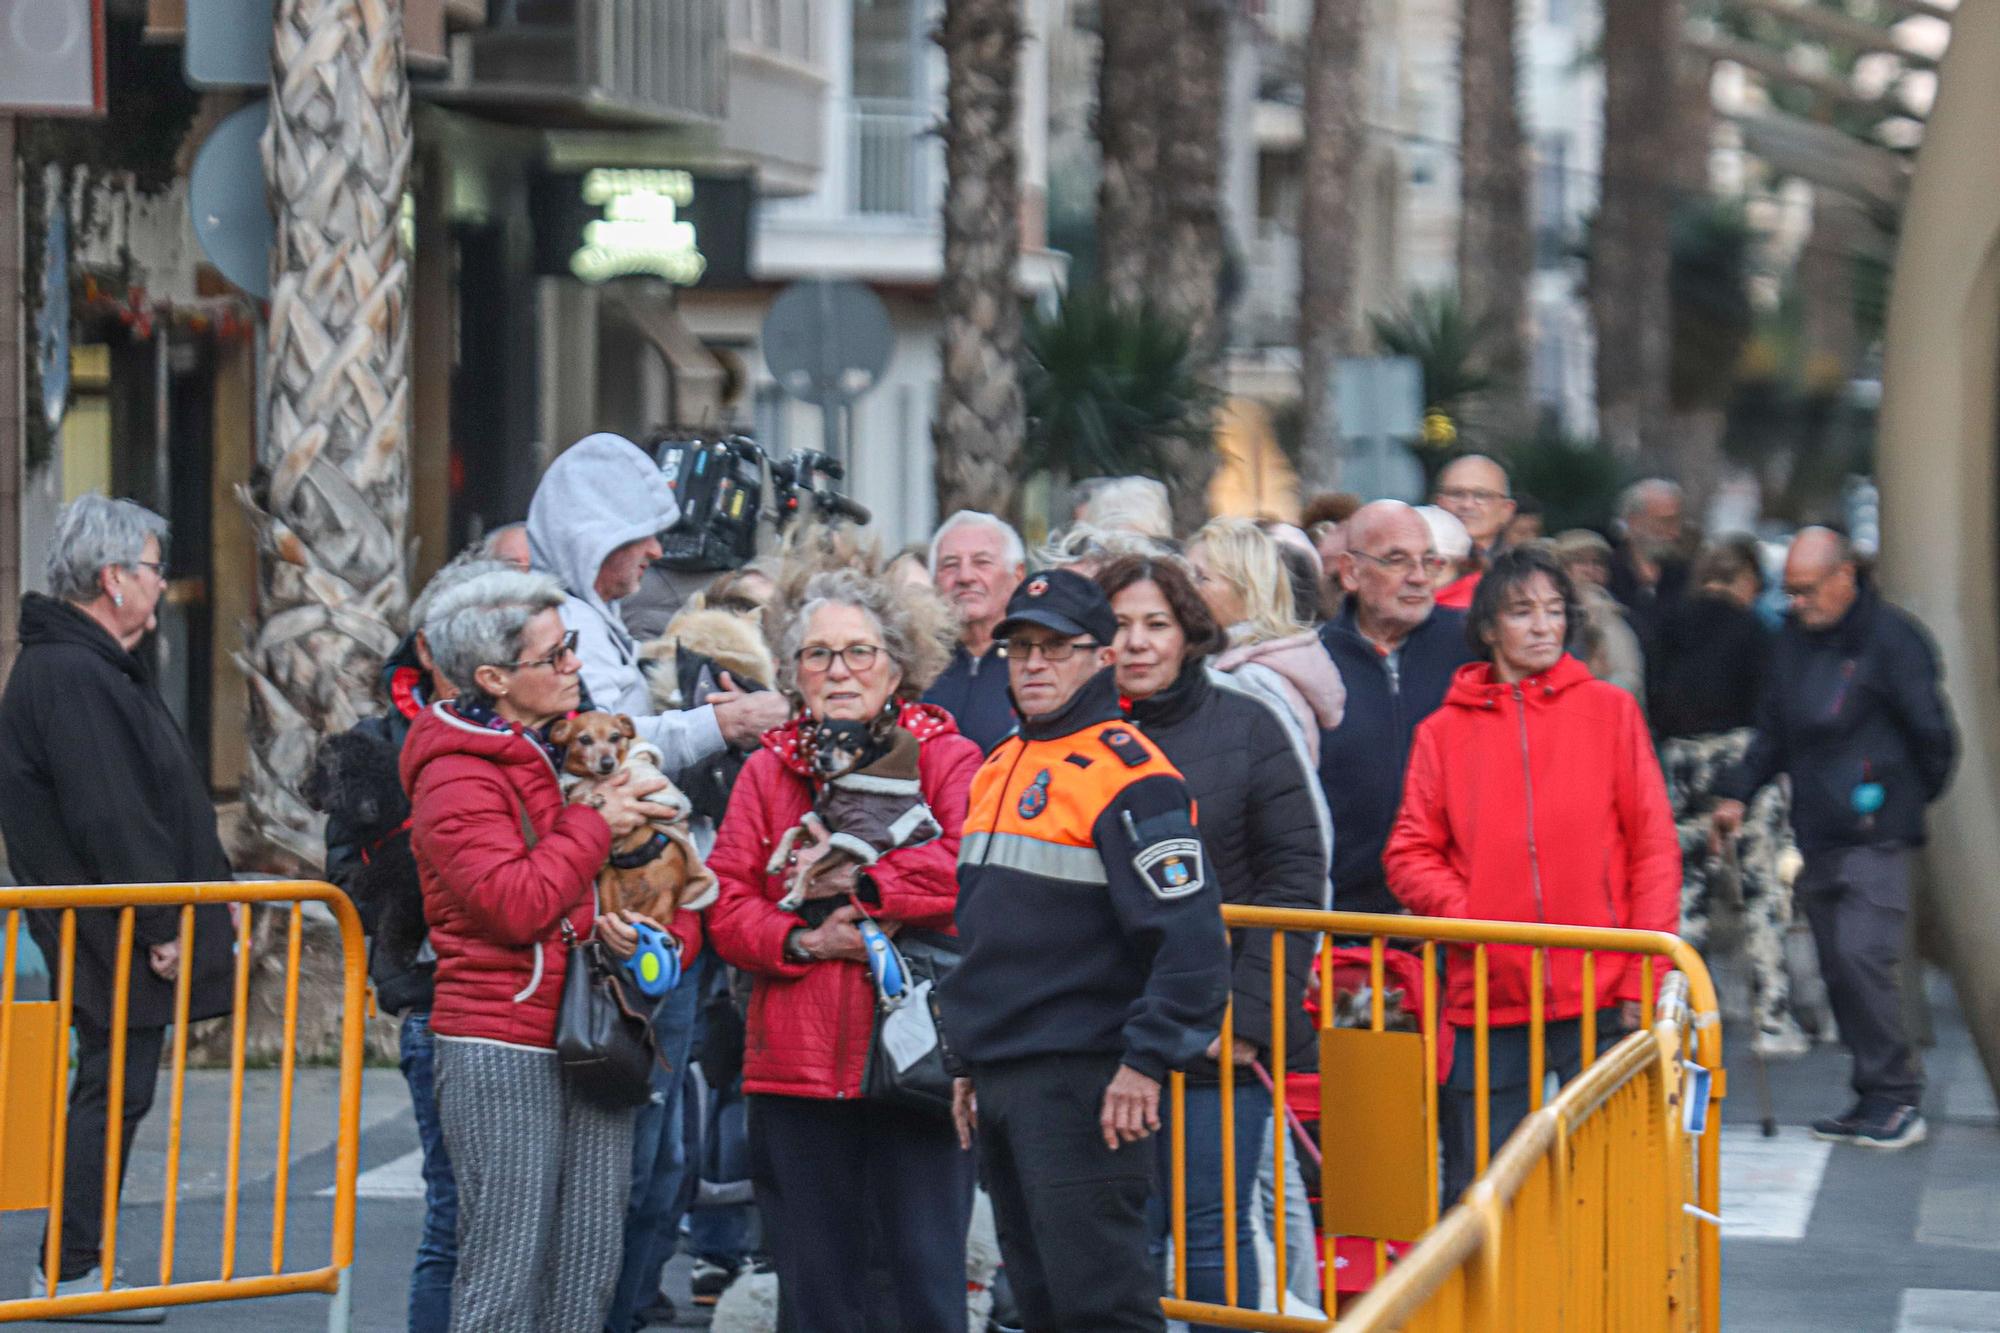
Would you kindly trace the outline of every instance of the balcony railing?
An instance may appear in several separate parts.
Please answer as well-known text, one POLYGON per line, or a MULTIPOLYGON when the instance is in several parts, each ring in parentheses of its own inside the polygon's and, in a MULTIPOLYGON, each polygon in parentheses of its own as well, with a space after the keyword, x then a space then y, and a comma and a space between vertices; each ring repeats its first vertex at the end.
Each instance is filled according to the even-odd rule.
POLYGON ((480 104, 490 115, 514 115, 546 124, 552 112, 585 123, 666 124, 721 121, 726 105, 727 0, 491 0, 490 27, 458 38, 450 84, 435 94, 441 100, 480 104))
POLYGON ((849 142, 848 209, 860 216, 897 217, 933 222, 938 218, 944 182, 943 145, 937 133, 937 114, 927 105, 916 101, 854 98, 848 109, 849 142))

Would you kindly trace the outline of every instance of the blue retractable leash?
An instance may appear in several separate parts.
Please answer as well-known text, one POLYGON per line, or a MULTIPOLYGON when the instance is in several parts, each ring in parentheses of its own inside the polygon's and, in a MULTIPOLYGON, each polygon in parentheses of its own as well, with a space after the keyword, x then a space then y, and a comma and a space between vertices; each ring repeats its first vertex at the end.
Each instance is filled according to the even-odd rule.
POLYGON ((881 1003, 889 1009, 900 1005, 907 991, 907 971, 902 958, 886 934, 872 918, 864 915, 856 924, 866 946, 868 963, 881 1003))
POLYGON ((678 941, 671 939, 663 930, 644 922, 631 922, 638 935, 638 942, 634 952, 623 964, 644 997, 656 1001, 676 987, 682 975, 682 970, 678 941))

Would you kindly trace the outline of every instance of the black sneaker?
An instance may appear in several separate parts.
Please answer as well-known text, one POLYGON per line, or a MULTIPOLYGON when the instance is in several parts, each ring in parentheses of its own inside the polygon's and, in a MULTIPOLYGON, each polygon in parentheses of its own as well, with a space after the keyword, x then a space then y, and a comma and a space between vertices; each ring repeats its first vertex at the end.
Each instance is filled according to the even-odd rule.
POLYGON ((1850 1141, 1857 1145, 1887 1151, 1895 1151, 1923 1142, 1927 1135, 1927 1126, 1917 1107, 1909 1105, 1895 1105, 1878 1114, 1869 1117, 1857 1125, 1850 1141))
POLYGON ((651 1303, 636 1313, 635 1318, 639 1329, 673 1325, 678 1316, 678 1312, 672 1301, 663 1293, 655 1293, 655 1297, 651 1303))
POLYGON ((1852 1142, 1860 1125, 1869 1117, 1869 1108, 1865 1102, 1858 1101, 1843 1114, 1814 1121, 1811 1126, 1811 1134, 1818 1139, 1831 1142, 1852 1142))

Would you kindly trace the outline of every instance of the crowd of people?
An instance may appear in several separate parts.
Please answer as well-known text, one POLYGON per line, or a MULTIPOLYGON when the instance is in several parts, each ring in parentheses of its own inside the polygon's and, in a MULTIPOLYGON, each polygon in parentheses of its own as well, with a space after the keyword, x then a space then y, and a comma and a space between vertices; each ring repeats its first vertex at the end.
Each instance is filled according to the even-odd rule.
MULTIPOLYGON (((557 458, 522 523, 497 530, 429 581, 382 679, 384 714, 357 729, 396 756, 409 817, 389 833, 328 821, 328 874, 350 885, 407 838, 415 932, 372 921, 370 972, 382 1010, 395 1015, 423 1153, 426 1216, 409 1292, 412 1331, 627 1333, 663 1316, 660 1269, 685 1244, 700 1302, 737 1280, 775 1280, 778 1329, 834 1331, 964 1327, 974 1200, 989 1199, 1012 1301, 1027 1329, 1161 1329, 1169 1072, 1185 1071, 1187 1295, 1224 1303, 1230 1250, 1242 1304, 1260 1290, 1253 1226, 1274 1197, 1271 1100, 1255 1076, 1233 1077, 1234 1170, 1222 1162, 1223 1070, 1266 1071, 1282 1003, 1288 1069, 1313 1067, 1311 951, 1289 949, 1283 995, 1273 997, 1270 932, 1220 928, 1220 903, 1675 930, 1702 944, 1722 893, 1742 905, 1762 1049, 1800 1050, 1782 949, 1795 892, 1811 925, 1840 1038, 1854 1054, 1854 1106, 1813 1126, 1824 1137, 1894 1149, 1922 1138, 1922 1070, 1903 1025, 1899 984, 1912 854, 1956 756, 1935 655, 1920 627, 1882 598, 1844 536, 1809 527, 1789 547, 1777 625, 1754 541, 1689 534, 1678 487, 1650 479, 1625 494, 1614 532, 1544 535, 1496 460, 1469 454, 1440 471, 1431 506, 1316 496, 1302 526, 1225 517, 1177 534, 1160 483, 1129 477, 1081 485, 1069 522, 1034 555, 1003 518, 962 511, 888 562, 836 530, 807 530, 778 555, 725 575, 643 638, 625 615, 679 514, 671 486, 636 445, 595 434, 557 458), (567 1079, 555 1045, 573 944, 631 957, 649 926, 667 935, 682 978, 649 1013, 656 1061, 642 1105, 611 1109, 567 1079), (691 835, 719 889, 705 912, 600 911, 599 880, 619 840, 692 807, 691 835), (883 941, 946 958, 928 997, 946 1084, 936 1105, 882 1090, 883 941), (915 757, 900 777, 871 779, 910 813, 876 839, 794 841, 824 806, 827 747, 857 727, 915 757), (584 709, 624 714, 665 775, 609 778, 588 802, 566 802, 550 724, 584 709), (820 898, 796 905, 806 862, 820 898)), ((191 760, 135 649, 154 622, 166 525, 136 504, 87 496, 66 510, 0 711, 0 830, 22 883, 217 879, 229 872, 191 760), (78 816, 121 782, 124 838, 78 816), (94 755, 89 803, 71 793, 79 745, 94 755)), ((1638 1022, 1639 969, 1605 954, 1587 988, 1578 957, 1489 950, 1490 1146, 1528 1113, 1530 1012, 1547 1017, 1547 1067, 1563 1078, 1638 1022)), ((105 1126, 113 924, 81 913, 60 1290, 95 1288, 105 1126)), ((177 970, 193 969, 195 1016, 221 1011, 229 957, 224 929, 200 918, 194 958, 179 958, 174 913, 137 916, 124 1118, 127 1138, 147 1111, 177 970)), ((1469 1045, 1443 1075, 1439 1135, 1446 1200, 1464 1189, 1479 1157, 1469 1045)), ((1475 1005, 1469 956, 1450 957, 1442 1009, 1468 1044, 1475 1005)), ((1306 1218, 1294 1219, 1294 1293, 1321 1301, 1306 1218)))

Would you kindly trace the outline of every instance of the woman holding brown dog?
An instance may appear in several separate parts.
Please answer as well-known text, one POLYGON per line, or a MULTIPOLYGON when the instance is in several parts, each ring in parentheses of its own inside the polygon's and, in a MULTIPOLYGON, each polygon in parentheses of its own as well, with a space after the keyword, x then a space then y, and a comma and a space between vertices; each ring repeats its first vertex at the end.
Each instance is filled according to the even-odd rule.
POLYGON ((813 576, 795 613, 784 619, 778 660, 781 685, 803 703, 804 716, 768 734, 740 775, 708 865, 720 881, 720 900, 709 910, 708 931, 721 957, 753 975, 742 1086, 748 1096, 752 1174, 780 1287, 780 1328, 855 1333, 882 1326, 867 1309, 870 1270, 889 1272, 903 1329, 963 1328, 966 1317, 965 1244, 973 1194, 972 1164, 948 1120, 861 1097, 878 998, 857 922, 865 911, 884 926, 951 931, 957 895, 956 861, 961 827, 981 753, 942 710, 915 701, 949 656, 952 628, 920 589, 892 589, 852 569, 813 576), (777 905, 790 889, 788 872, 766 873, 773 850, 815 805, 812 733, 821 722, 892 720, 918 741, 919 787, 942 836, 886 851, 863 869, 852 863, 831 873, 848 897, 817 926, 777 905))
MULTIPOLYGON (((632 1113, 605 1110, 581 1098, 563 1078, 553 1043, 568 954, 562 929, 597 934, 614 953, 629 955, 636 939, 628 922, 596 914, 595 881, 615 839, 668 812, 645 800, 664 780, 608 784, 601 807, 565 805, 543 728, 577 706, 579 661, 559 614, 565 596, 554 579, 500 569, 457 584, 434 600, 422 629, 439 674, 460 687, 458 699, 435 705, 414 721, 402 751, 402 775, 412 798, 412 837, 437 964, 431 1026, 436 1039, 436 1091, 444 1138, 457 1176, 459 1253, 450 1326, 458 1333, 598 1333, 620 1265, 622 1228, 632 1163, 632 1113)), ((686 958, 701 947, 695 917, 673 922, 686 958)))

